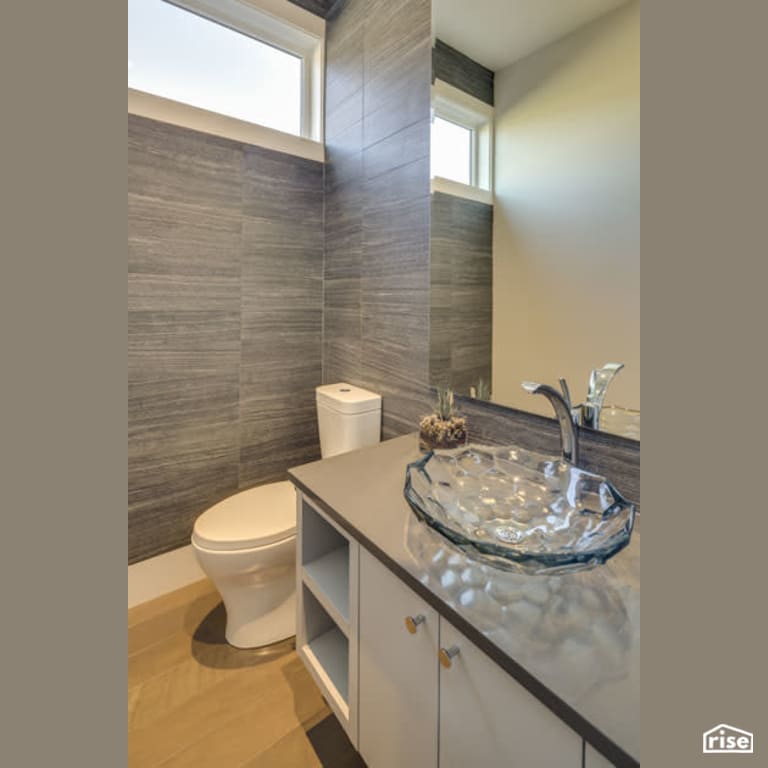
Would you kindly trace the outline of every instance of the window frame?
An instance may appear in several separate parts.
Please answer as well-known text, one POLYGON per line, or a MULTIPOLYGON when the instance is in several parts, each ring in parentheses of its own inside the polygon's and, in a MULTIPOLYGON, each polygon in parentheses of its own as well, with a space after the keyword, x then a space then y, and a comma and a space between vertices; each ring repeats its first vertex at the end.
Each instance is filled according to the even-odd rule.
POLYGON ((431 99, 432 105, 432 118, 438 117, 460 126, 470 131, 470 185, 438 177, 432 178, 432 188, 485 202, 492 202, 493 194, 493 130, 494 108, 488 104, 437 78, 432 85, 431 99))
MULTIPOLYGON (((301 62, 300 135, 290 134, 255 123, 179 102, 154 94, 145 94, 155 98, 150 101, 163 100, 169 104, 177 105, 185 115, 194 121, 196 113, 202 112, 223 118, 215 121, 223 125, 236 121, 242 125, 300 140, 308 140, 323 144, 323 81, 325 21, 286 0, 159 0, 184 10, 297 57, 301 62)), ((131 93, 144 94, 145 92, 129 88, 129 104, 131 93)), ((133 99, 149 104, 149 99, 133 99)))

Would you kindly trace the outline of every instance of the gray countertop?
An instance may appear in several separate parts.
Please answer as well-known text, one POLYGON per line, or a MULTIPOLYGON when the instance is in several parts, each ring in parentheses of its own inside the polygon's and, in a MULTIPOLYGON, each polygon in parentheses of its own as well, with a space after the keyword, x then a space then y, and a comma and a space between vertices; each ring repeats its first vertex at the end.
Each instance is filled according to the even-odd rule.
POLYGON ((629 546, 604 565, 585 572, 559 576, 517 575, 474 561, 416 518, 403 495, 406 465, 421 458, 416 435, 407 435, 367 448, 291 469, 289 474, 294 483, 377 558, 390 568, 469 638, 616 765, 638 765, 640 757, 640 550, 639 517, 629 546))

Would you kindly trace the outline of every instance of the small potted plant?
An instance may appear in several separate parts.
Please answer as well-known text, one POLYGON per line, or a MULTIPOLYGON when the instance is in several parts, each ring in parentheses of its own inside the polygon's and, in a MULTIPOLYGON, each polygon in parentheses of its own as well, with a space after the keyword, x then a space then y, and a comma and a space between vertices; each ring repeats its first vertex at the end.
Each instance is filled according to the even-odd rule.
POLYGON ((435 412, 423 418, 420 423, 420 450, 446 449, 455 448, 465 445, 467 441, 467 434, 466 419, 457 415, 454 410, 454 395, 452 390, 447 388, 437 388, 437 400, 435 412))

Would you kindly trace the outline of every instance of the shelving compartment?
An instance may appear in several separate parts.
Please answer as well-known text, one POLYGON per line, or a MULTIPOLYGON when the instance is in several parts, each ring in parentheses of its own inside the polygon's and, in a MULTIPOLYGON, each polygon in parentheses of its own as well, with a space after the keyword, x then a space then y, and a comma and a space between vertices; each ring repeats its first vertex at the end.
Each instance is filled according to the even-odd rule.
POLYGON ((302 581, 345 635, 349 637, 349 557, 350 541, 304 499, 302 513, 302 532, 301 561, 302 581))
POLYGON ((347 638, 304 584, 302 597, 306 634, 306 640, 299 650, 302 657, 309 667, 318 684, 329 699, 329 704, 337 706, 340 711, 336 713, 344 720, 349 719, 349 644, 347 638))
POLYGON ((349 633, 349 546, 343 545, 303 566, 303 580, 305 585, 330 615, 340 630, 348 637, 349 633))
POLYGON ((299 494, 298 498, 299 510, 297 594, 298 598, 297 637, 297 650, 335 714, 347 732, 353 744, 357 741, 356 700, 357 693, 356 682, 357 668, 356 655, 357 591, 358 545, 347 537, 340 528, 299 494))

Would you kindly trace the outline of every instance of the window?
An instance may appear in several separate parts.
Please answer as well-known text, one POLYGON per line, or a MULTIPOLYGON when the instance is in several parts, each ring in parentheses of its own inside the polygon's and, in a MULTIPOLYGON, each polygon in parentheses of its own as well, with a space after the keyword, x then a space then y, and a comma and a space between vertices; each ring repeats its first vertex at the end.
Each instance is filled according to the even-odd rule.
POLYGON ((432 120, 431 137, 431 177, 439 177, 468 185, 472 184, 472 148, 473 134, 472 130, 437 116, 432 120))
POLYGON ((181 0, 177 4, 162 0, 129 0, 128 79, 129 88, 294 135, 320 140, 319 95, 322 38, 302 30, 258 9, 254 4, 230 0, 181 0))
POLYGON ((493 108, 460 90, 437 79, 432 88, 431 171, 433 189, 444 191, 490 202, 492 187, 492 154, 493 108))

